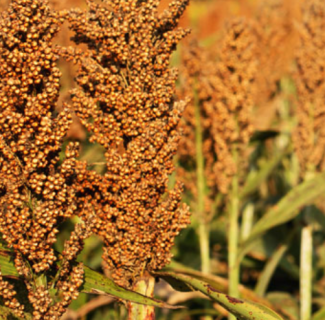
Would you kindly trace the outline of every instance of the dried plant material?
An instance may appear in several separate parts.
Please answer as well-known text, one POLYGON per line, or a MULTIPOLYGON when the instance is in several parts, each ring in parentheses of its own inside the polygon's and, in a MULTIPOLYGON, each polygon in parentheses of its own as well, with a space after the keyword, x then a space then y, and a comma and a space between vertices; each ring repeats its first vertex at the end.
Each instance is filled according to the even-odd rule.
POLYGON ((169 10, 159 14, 158 10, 159 1, 123 1, 115 0, 97 4, 88 0, 89 11, 73 10, 69 16, 71 27, 75 32, 74 41, 78 44, 86 44, 89 48, 84 54, 81 50, 63 49, 61 54, 75 61, 79 68, 76 79, 79 87, 72 91, 72 107, 84 126, 91 133, 90 140, 105 147, 106 171, 102 176, 91 170, 84 176, 77 176, 80 183, 78 195, 86 200, 79 203, 79 209, 81 219, 87 219, 89 209, 83 204, 90 202, 98 220, 92 231, 102 237, 105 245, 103 256, 107 267, 120 285, 131 286, 144 270, 154 270, 162 267, 169 263, 171 255, 170 251, 175 237, 190 221, 187 207, 180 207, 181 187, 179 182, 171 192, 167 188, 168 176, 173 172, 173 156, 176 151, 180 134, 176 128, 184 108, 184 103, 174 101, 176 71, 169 69, 170 56, 177 44, 189 31, 176 28, 178 21, 184 11, 188 1, 173 1, 169 6, 169 10))
POLYGON ((297 71, 295 78, 296 82, 298 97, 297 114, 298 122, 298 126, 293 136, 295 149, 300 164, 302 177, 308 172, 323 171, 325 167, 325 159, 324 155, 325 149, 325 128, 324 124, 325 120, 325 70, 325 41, 324 37, 325 27, 325 2, 313 0, 306 2, 303 11, 303 23, 300 27, 300 44, 296 55, 297 71))

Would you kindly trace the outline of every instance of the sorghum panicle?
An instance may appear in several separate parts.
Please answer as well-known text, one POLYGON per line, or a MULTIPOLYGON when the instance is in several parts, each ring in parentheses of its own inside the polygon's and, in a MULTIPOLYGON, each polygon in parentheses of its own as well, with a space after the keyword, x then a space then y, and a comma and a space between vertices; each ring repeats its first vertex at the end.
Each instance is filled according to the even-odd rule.
MULTIPOLYGON (((199 83, 202 78, 202 70, 206 65, 211 57, 215 57, 211 51, 216 52, 211 48, 204 48, 199 45, 197 39, 192 37, 186 41, 182 49, 182 62, 181 66, 179 95, 184 99, 188 99, 188 105, 185 110, 180 125, 183 133, 177 153, 179 162, 182 165, 177 168, 177 176, 181 179, 185 186, 186 191, 192 195, 193 203, 194 207, 197 196, 197 179, 195 167, 196 167, 196 152, 200 152, 196 146, 196 129, 195 104, 199 104, 203 137, 202 146, 205 159, 205 176, 207 183, 210 187, 215 185, 214 176, 213 172, 211 172, 214 158, 210 151, 213 141, 209 133, 210 120, 206 117, 199 100, 199 83)), ((210 211, 210 200, 208 196, 205 200, 206 211, 210 211)))
POLYGON ((325 167, 325 128, 324 124, 325 118, 325 110, 324 106, 325 100, 325 70, 324 66, 325 56, 325 41, 324 37, 325 27, 325 2, 314 0, 306 2, 303 12, 303 21, 299 28, 300 36, 300 43, 296 55, 297 71, 295 78, 298 96, 297 112, 298 126, 293 136, 295 149, 297 155, 300 163, 302 176, 309 171, 323 171, 325 167))
POLYGON ((48 269, 55 259, 51 246, 56 240, 57 229, 55 227, 59 219, 67 215, 67 210, 71 212, 70 188, 65 184, 68 177, 56 168, 62 144, 62 140, 70 123, 71 116, 66 108, 57 117, 53 117, 56 100, 59 94, 59 83, 60 73, 56 65, 57 57, 53 52, 50 41, 57 32, 62 18, 51 13, 44 1, 23 0, 12 2, 8 10, 3 12, 0 20, 1 34, 0 58, 1 68, 0 97, 0 143, 2 192, 0 200, 1 206, 0 230, 8 245, 27 256, 36 272, 48 269))
MULTIPOLYGON (((198 97, 197 102, 200 108, 203 131, 203 151, 205 159, 205 167, 209 188, 226 194, 232 178, 237 171, 237 165, 232 153, 235 151, 242 156, 253 132, 252 121, 252 110, 256 93, 256 78, 258 61, 256 57, 256 45, 257 39, 255 29, 248 20, 236 18, 230 21, 226 29, 224 39, 217 49, 204 49, 193 46, 189 51, 190 55, 185 54, 183 63, 188 70, 187 77, 193 79, 186 80, 185 84, 194 84, 198 97)), ((185 133, 193 131, 193 129, 186 129, 187 125, 191 127, 195 124, 192 119, 194 112, 187 109, 185 116, 185 133)), ((182 147, 184 161, 187 148, 182 147)), ((187 137, 181 142, 186 144, 187 137)))
MULTIPOLYGON (((100 5, 88 0, 89 10, 85 12, 78 10, 71 11, 70 18, 71 29, 75 31, 74 41, 78 44, 84 43, 89 47, 85 53, 75 49, 62 49, 61 53, 69 59, 74 60, 79 67, 76 79, 79 87, 72 91, 72 108, 87 129, 91 134, 90 141, 98 143, 105 148, 106 172, 102 175, 90 170, 83 176, 78 176, 80 189, 77 196, 90 202, 100 222, 94 226, 94 232, 102 237, 105 243, 103 258, 113 276, 120 284, 128 286, 145 270, 154 270, 162 267, 170 261, 170 252, 175 237, 189 222, 189 215, 186 207, 180 207, 181 186, 178 182, 173 190, 167 191, 168 176, 173 172, 173 159, 180 135, 177 128, 184 106, 182 102, 175 102, 174 96, 177 73, 169 68, 170 57, 177 44, 189 31, 181 29, 175 29, 178 21, 189 1, 173 1, 169 6, 169 10, 159 14, 157 10, 160 1, 123 1, 103 1, 100 5)), ((80 218, 87 219, 89 209, 84 207, 84 202, 79 203, 80 218)))
MULTIPOLYGON (((258 40, 257 53, 256 53, 259 60, 259 69, 264 71, 256 73, 256 81, 258 84, 258 90, 256 98, 256 102, 262 116, 266 117, 270 112, 268 103, 277 93, 280 80, 290 72, 291 63, 294 57, 297 39, 297 32, 294 23, 298 18, 298 14, 296 8, 290 0, 267 0, 262 2, 258 9, 257 22, 257 26, 256 31, 258 40)), ((254 117, 260 120, 255 122, 258 126, 261 119, 258 115, 254 117)))
MULTIPOLYGON (((65 160, 59 165, 59 154, 62 149, 63 140, 71 123, 71 113, 65 105, 60 113, 55 111, 59 95, 61 73, 57 66, 58 56, 51 42, 64 20, 64 12, 60 13, 50 10, 47 1, 35 0, 13 0, 8 9, 1 13, 0 22, 0 232, 8 247, 13 248, 16 269, 24 280, 29 293, 29 298, 34 308, 33 319, 58 319, 72 299, 76 297, 76 287, 82 283, 78 280, 83 272, 66 263, 82 249, 80 243, 83 237, 77 241, 73 237, 67 245, 71 247, 78 246, 67 253, 67 257, 63 256, 63 266, 53 286, 58 292, 63 291, 64 299, 56 303, 50 297, 47 287, 38 284, 33 280, 45 274, 48 269, 53 270, 53 264, 57 259, 53 246, 57 239, 58 227, 62 222, 75 214, 77 207, 74 201, 76 193, 73 181, 79 166, 84 167, 76 161, 78 145, 71 143, 67 145, 65 160), (66 286, 61 290, 60 282, 66 286), (74 289, 72 290, 63 289, 67 286, 74 289)), ((14 299, 15 309, 22 310, 14 299)), ((52 286, 50 281, 47 286, 52 286)))

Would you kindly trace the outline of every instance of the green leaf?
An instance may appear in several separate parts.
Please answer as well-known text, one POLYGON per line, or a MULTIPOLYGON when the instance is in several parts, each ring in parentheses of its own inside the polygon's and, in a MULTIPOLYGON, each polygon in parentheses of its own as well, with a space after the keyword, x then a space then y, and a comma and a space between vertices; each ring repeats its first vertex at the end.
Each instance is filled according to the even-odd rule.
POLYGON ((313 217, 317 223, 321 226, 324 231, 325 231, 325 218, 324 214, 318 207, 314 206, 312 206, 313 213, 313 217))
MULTIPOLYGON (((299 308, 298 304, 299 304, 298 300, 293 296, 286 292, 282 292, 274 291, 267 294, 267 299, 272 302, 273 305, 277 307, 281 307, 281 311, 286 319, 291 320, 295 320, 299 319, 299 308)), ((325 318, 322 318, 318 320, 322 320, 325 318)))
POLYGON ((256 130, 253 134, 251 138, 250 139, 250 143, 255 142, 265 141, 266 140, 277 137, 281 133, 277 130, 256 130))
MULTIPOLYGON (((18 318, 13 312, 12 309, 0 305, 0 320, 9 320, 7 319, 14 320, 18 320, 22 318, 18 318)), ((32 315, 28 313, 25 312, 24 315, 25 315, 25 319, 23 320, 32 320, 32 315)))
POLYGON ((179 273, 163 272, 154 273, 167 281, 172 277, 179 281, 181 281, 189 285, 195 289, 200 291, 208 296, 219 304, 226 309, 240 320, 252 320, 256 319, 271 320, 284 320, 279 315, 269 308, 257 303, 251 302, 245 300, 232 297, 219 291, 210 284, 203 281, 190 276, 184 275, 179 273))
POLYGON ((126 289, 115 284, 112 280, 97 272, 85 266, 84 267, 84 283, 82 287, 82 292, 88 293, 103 294, 107 294, 121 299, 126 300, 137 303, 163 308, 176 309, 182 307, 176 306, 172 306, 164 302, 157 299, 151 298, 145 296, 130 290, 126 289))
POLYGON ((164 280, 170 284, 176 291, 183 292, 189 292, 194 291, 194 288, 191 286, 187 284, 182 281, 181 281, 171 276, 170 278, 167 274, 165 277, 164 275, 164 280))
MULTIPOLYGON (((166 303, 157 299, 147 297, 131 290, 126 289, 117 285, 113 281, 101 274, 93 270, 88 267, 84 266, 84 282, 81 288, 81 292, 95 294, 105 294, 110 295, 123 300, 127 300, 133 302, 141 304, 163 308, 173 309, 182 308, 178 306, 173 306, 166 303)), ((13 264, 11 256, 5 253, 0 251, 0 261, 1 271, 3 276, 11 277, 19 279, 19 275, 13 264)))
POLYGON ((243 257, 252 247, 254 241, 265 233, 265 232, 274 227, 289 221, 298 215, 300 208, 310 203, 319 196, 325 192, 325 172, 320 174, 319 174, 312 179, 305 181, 294 188, 262 217, 254 226, 249 237, 241 246, 239 257, 243 257))
POLYGON ((2 248, 0 251, 0 269, 3 276, 8 276, 10 277, 19 278, 19 275, 16 269, 13 264, 11 255, 6 251, 2 251, 2 248))
POLYGON ((312 320, 321 320, 325 319, 325 307, 323 307, 313 315, 312 320))
MULTIPOLYGON (((2 276, 16 279, 19 278, 19 275, 12 262, 11 263, 11 258, 9 254, 9 249, 6 249, 0 245, 0 268, 2 275, 2 276)), ((21 318, 16 317, 12 309, 6 307, 2 305, 0 305, 0 320, 5 320, 10 319, 15 320, 21 318)), ((25 316, 25 320, 30 320, 32 319, 32 315, 26 312, 24 312, 25 316)))
POLYGON ((242 199, 246 197, 252 193, 256 191, 263 181, 265 181, 275 168, 284 156, 288 153, 288 152, 287 148, 281 152, 277 154, 274 158, 264 163, 258 171, 253 171, 249 174, 244 186, 243 187, 239 195, 240 198, 242 199))
POLYGON ((261 296, 264 296, 271 279, 276 269, 276 268, 284 255, 288 249, 291 243, 293 237, 296 232, 296 228, 291 232, 290 232, 284 243, 280 245, 269 259, 260 275, 255 289, 256 293, 261 296))
MULTIPOLYGON (((206 274, 183 265, 180 263, 172 261, 170 265, 165 269, 167 272, 178 273, 192 277, 207 283, 214 287, 217 290, 223 292, 227 292, 229 285, 229 281, 225 278, 211 274, 206 274)), ((267 300, 261 297, 257 296, 255 292, 249 289, 242 285, 239 285, 239 291, 241 295, 244 299, 250 300, 270 307, 272 306, 267 300)), ((181 281, 175 280, 171 282, 166 277, 165 279, 174 289, 178 290, 182 284, 183 291, 193 291, 193 287, 181 281)))

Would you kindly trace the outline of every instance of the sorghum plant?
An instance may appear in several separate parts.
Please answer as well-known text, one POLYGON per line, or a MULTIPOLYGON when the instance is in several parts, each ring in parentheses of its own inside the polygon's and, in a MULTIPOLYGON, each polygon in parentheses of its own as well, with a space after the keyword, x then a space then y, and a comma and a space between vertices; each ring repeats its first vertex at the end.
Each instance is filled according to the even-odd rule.
MULTIPOLYGON (((64 138, 71 122, 71 113, 65 105, 60 113, 56 113, 55 109, 59 94, 60 71, 57 67, 57 56, 51 42, 63 21, 63 15, 50 10, 46 1, 30 0, 13 0, 8 9, 1 14, 0 21, 0 175, 0 232, 3 240, 9 248, 13 248, 15 267, 23 279, 28 290, 28 298, 34 309, 33 314, 34 319, 58 319, 65 311, 71 300, 78 296, 78 288, 82 284, 83 270, 81 265, 71 264, 82 249, 82 240, 90 235, 91 224, 95 219, 76 226, 60 257, 54 252, 53 245, 57 240, 58 227, 62 222, 76 214, 77 207, 74 201, 76 192, 73 180, 77 166, 75 158, 77 156, 76 145, 72 143, 68 145, 64 161, 59 165, 59 156, 64 138), (59 269, 53 263, 59 259, 59 269)), ((14 309, 18 315, 22 316, 23 307, 14 297, 17 293, 1 278, 1 294, 9 307, 14 309)))
MULTIPOLYGON (((248 162, 247 146, 252 133, 252 119, 251 115, 256 91, 255 81, 257 72, 256 43, 257 38, 253 26, 245 19, 234 19, 228 24, 224 38, 219 48, 202 53, 203 49, 196 47, 190 48, 188 53, 184 55, 184 63, 188 70, 186 74, 189 79, 184 83, 192 85, 194 92, 191 109, 186 111, 185 118, 186 123, 184 131, 193 136, 192 131, 196 132, 195 140, 197 177, 198 216, 206 215, 204 202, 207 194, 205 184, 209 187, 210 191, 208 195, 210 204, 214 202, 219 193, 228 194, 227 205, 229 212, 229 255, 230 293, 235 297, 238 293, 239 272, 236 260, 237 256, 236 249, 238 245, 239 185, 248 162), (205 170, 206 182, 202 181, 205 170)), ((209 220, 200 218, 200 238, 205 240, 201 242, 202 270, 208 271, 209 257, 209 220), (207 225, 203 231, 202 224, 207 225)), ((185 137, 182 143, 183 147, 179 158, 186 164, 187 145, 194 142, 187 142, 189 137, 185 137)), ((212 210, 217 210, 212 205, 212 210)))
MULTIPOLYGON (((268 102, 277 96, 277 91, 279 91, 279 82, 283 76, 288 76, 293 58, 297 40, 297 34, 294 22, 299 14, 297 9, 299 1, 296 6, 292 6, 291 2, 287 0, 282 1, 274 0, 262 1, 258 9, 258 13, 257 18, 258 28, 256 28, 259 46, 258 47, 259 69, 264 71, 257 73, 258 90, 256 100, 258 108, 262 108, 260 114, 265 117, 270 114, 268 102)), ((255 121, 259 127, 258 121, 255 121)))
MULTIPOLYGON (((170 191, 167 186, 168 178, 174 169, 173 160, 180 137, 179 124, 185 103, 176 101, 175 92, 176 71, 169 67, 170 56, 177 44, 189 31, 175 28, 189 1, 172 1, 168 10, 160 13, 158 0, 103 1, 99 4, 88 0, 88 10, 51 11, 46 0, 13 0, 8 9, 1 14, 0 25, 0 261, 0 310, 8 311, 2 304, 14 310, 18 317, 59 320, 72 300, 78 296, 79 292, 109 294, 130 302, 126 303, 130 320, 155 318, 153 306, 168 307, 166 303, 152 298, 156 279, 161 278, 177 286, 182 283, 182 290, 199 290, 242 320, 263 315, 268 320, 281 319, 268 308, 219 292, 219 282, 226 292, 225 282, 205 281, 206 275, 167 270, 157 272, 171 260, 171 248, 178 233, 189 224, 189 208, 180 205, 182 187, 179 182, 170 191), (74 116, 80 118, 90 137, 84 145, 97 144, 105 151, 102 174, 93 170, 94 163, 79 160, 79 143, 67 142, 67 133, 74 116), (105 276, 76 261, 86 238, 95 233, 104 241, 103 257, 106 274, 113 278, 121 287, 105 276), (61 104, 64 94, 59 92, 61 74, 57 66, 59 55, 75 62, 78 68, 70 102, 61 104), (69 19, 76 46, 72 48, 53 46, 52 42, 65 18, 69 19), (54 250, 55 243, 61 236, 62 222, 78 221, 60 253, 54 250), (26 287, 29 303, 23 303, 24 293, 17 290, 18 281, 26 287)), ((250 132, 243 124, 246 116, 241 112, 250 96, 247 85, 254 82, 249 61, 250 51, 254 46, 245 30, 250 27, 243 20, 231 23, 224 46, 218 53, 217 65, 211 64, 211 72, 196 72, 204 82, 194 100, 203 104, 206 115, 215 115, 209 104, 215 89, 217 96, 216 120, 223 126, 223 110, 229 108, 238 118, 236 130, 241 126, 249 133, 242 139, 236 131, 228 147, 235 155, 244 151, 238 145, 248 141, 250 132), (238 65, 241 58, 246 63, 249 74, 245 79, 242 67, 238 65)), ((220 133, 211 131, 214 137, 204 150, 216 148, 215 136, 220 133)), ((203 127, 206 133, 210 133, 211 122, 208 118, 203 127)), ((236 224, 236 212, 231 217, 232 229, 236 224)), ((219 190, 214 180, 211 189, 219 190)), ((233 184, 228 190, 235 194, 233 184)), ((235 169, 232 179, 238 179, 235 169)), ((239 284, 231 280, 232 288, 239 284)), ((221 161, 214 152, 215 160, 221 161)), ((232 270, 231 279, 236 275, 232 270)))
MULTIPOLYGON (((13 248, 16 268, 25 281, 35 319, 58 319, 74 297, 78 297, 78 288, 82 282, 83 268, 72 264, 83 246, 83 240, 93 233, 100 235, 104 240, 105 245, 103 257, 114 278, 124 286, 133 287, 146 272, 161 268, 170 261, 172 245, 175 237, 189 222, 189 214, 186 206, 180 207, 181 184, 177 184, 173 190, 167 191, 168 176, 173 172, 173 160, 179 138, 177 126, 185 104, 174 99, 176 72, 169 69, 169 59, 178 41, 188 34, 187 30, 174 30, 188 1, 174 1, 162 15, 157 12, 159 1, 106 2, 101 6, 89 1, 89 11, 72 10, 69 16, 71 27, 76 33, 74 41, 88 44, 88 51, 73 50, 73 57, 79 65, 77 77, 78 88, 72 91, 72 108, 92 134, 89 141, 100 143, 106 150, 107 170, 103 176, 87 168, 87 164, 76 160, 79 145, 69 142, 61 164, 59 156, 64 138, 72 121, 71 111, 65 103, 61 112, 55 111, 59 96, 61 74, 57 67, 58 51, 50 43, 64 20, 65 12, 60 13, 50 10, 46 1, 28 0, 14 0, 1 17, 1 79, 0 88, 1 134, 0 138, 1 162, 1 208, 0 231, 7 247, 13 248), (76 225, 60 256, 53 250, 60 223, 77 214, 83 222, 76 225)), ((21 316, 23 308, 14 297, 16 293, 11 286, 1 278, 1 292, 8 305, 21 316)), ((62 48, 61 53, 69 58, 71 51, 62 48)))
MULTIPOLYGON (((180 207, 181 186, 178 182, 173 190, 167 191, 168 176, 173 172, 173 159, 180 135, 177 127, 185 104, 174 101, 175 83, 177 73, 169 68, 169 59, 177 44, 189 31, 181 29, 175 29, 188 1, 174 1, 169 5, 169 9, 160 14, 156 11, 160 1, 103 1, 100 5, 88 0, 89 10, 85 12, 78 10, 71 11, 69 18, 72 30, 76 32, 73 40, 78 44, 85 43, 89 49, 84 52, 72 49, 62 50, 62 54, 69 59, 74 59, 79 68, 76 79, 78 87, 71 92, 71 107, 91 134, 90 141, 102 145, 105 149, 106 167, 103 176, 90 170, 86 175, 79 177, 82 187, 78 192, 79 197, 84 197, 91 205, 99 220, 93 232, 101 236, 104 242, 103 259, 107 268, 118 283, 124 286, 134 288, 138 280, 145 272, 158 269, 169 263, 171 255, 170 251, 175 237, 189 222, 189 213, 185 206, 180 207)), ((90 212, 80 201, 79 205, 80 217, 86 221, 90 212)))
POLYGON ((297 110, 298 126, 293 138, 296 153, 298 157, 301 169, 301 175, 303 176, 314 171, 323 171, 325 167, 325 128, 324 124, 325 116, 325 110, 324 106, 325 98, 324 66, 325 56, 324 50, 325 46, 323 35, 325 28, 324 15, 325 17, 325 4, 321 1, 310 1, 306 6, 304 11, 303 22, 299 29, 300 33, 300 43, 296 54, 297 72, 295 76, 295 80, 297 88, 298 100, 297 110))
MULTIPOLYGON (((246 20, 238 19, 228 24, 226 34, 220 49, 213 49, 209 52, 203 53, 208 49, 198 48, 190 48, 189 52, 184 55, 184 64, 191 73, 187 74, 191 77, 197 76, 197 83, 198 101, 201 107, 201 111, 204 143, 203 148, 205 154, 207 171, 210 169, 209 178, 209 187, 226 194, 233 177, 237 170, 233 156, 233 149, 238 153, 242 153, 253 131, 251 121, 251 116, 256 90, 255 80, 257 68, 256 51, 256 35, 252 26, 246 20), (194 61, 200 64, 196 67, 194 61)), ((185 118, 188 123, 194 125, 195 121, 185 118)), ((185 111, 192 116, 195 112, 185 111)), ((193 84, 193 79, 185 83, 193 84)), ((189 143, 186 138, 182 143, 189 143)))
POLYGON ((227 31, 220 50, 219 60, 214 65, 214 70, 212 65, 207 68, 211 73, 202 79, 202 88, 199 96, 208 119, 210 119, 210 134, 213 140, 212 151, 215 154, 216 160, 213 164, 213 170, 217 187, 220 192, 225 193, 229 190, 233 177, 237 172, 239 167, 238 164, 241 158, 248 159, 242 156, 253 132, 252 123, 252 110, 254 103, 254 96, 256 92, 256 86, 254 82, 257 71, 256 46, 256 37, 253 28, 249 22, 241 19, 231 22, 227 27, 227 31))
MULTIPOLYGON (((325 56, 324 52, 325 46, 325 41, 323 36, 325 29, 325 5, 323 1, 314 0, 305 3, 304 6, 303 20, 299 28, 300 36, 300 41, 296 55, 297 71, 295 75, 295 79, 298 97, 296 115, 297 113, 298 124, 293 136, 293 140, 296 154, 298 158, 300 166, 300 173, 302 180, 307 180, 311 178, 318 172, 323 172, 325 168, 325 110, 324 106, 325 100, 325 85, 324 76, 325 56)), ((313 253, 313 207, 307 206, 303 211, 303 221, 304 225, 301 235, 301 247, 300 266, 301 270, 300 289, 300 297, 301 301, 300 316, 302 320, 310 319, 312 314, 312 295, 313 263, 312 259, 313 253)))

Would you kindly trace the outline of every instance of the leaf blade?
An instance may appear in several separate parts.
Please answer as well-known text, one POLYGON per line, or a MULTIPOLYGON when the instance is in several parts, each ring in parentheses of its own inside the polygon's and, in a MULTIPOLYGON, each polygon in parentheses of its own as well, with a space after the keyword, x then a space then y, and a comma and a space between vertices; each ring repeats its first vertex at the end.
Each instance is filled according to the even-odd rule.
MULTIPOLYGON (((175 309, 182 308, 181 306, 173 306, 166 303, 160 300, 144 296, 131 290, 126 289, 117 285, 110 279, 84 265, 84 282, 81 288, 81 292, 95 294, 105 294, 113 296, 117 298, 141 304, 144 304, 161 308, 175 309)), ((0 251, 0 263, 2 275, 6 277, 12 277, 20 279, 20 277, 12 261, 12 257, 6 253, 0 251)))
POLYGON ((265 181, 273 171, 280 162, 287 154, 287 150, 284 150, 273 158, 261 166, 261 168, 254 174, 249 175, 239 195, 239 196, 242 200, 257 190, 261 183, 265 181))
POLYGON ((242 244, 239 253, 240 258, 251 249, 252 245, 256 239, 263 235, 267 230, 289 221, 299 214, 299 208, 300 208, 308 204, 313 200, 325 192, 325 173, 320 173, 312 179, 305 181, 294 188, 262 217, 254 226, 249 236, 242 244))
POLYGON ((161 308, 175 309, 183 307, 178 306, 173 306, 166 303, 157 299, 147 297, 131 290, 126 289, 115 284, 112 280, 97 272, 92 270, 88 267, 84 266, 85 275, 84 273, 85 280, 83 285, 82 292, 88 293, 107 294, 125 300, 141 304, 144 304, 161 308))
POLYGON ((279 315, 269 308, 257 303, 251 302, 245 300, 232 297, 217 290, 209 284, 203 281, 194 278, 189 276, 178 273, 166 272, 159 272, 155 274, 164 279, 169 277, 173 277, 179 281, 182 281, 188 285, 205 294, 218 303, 226 309, 231 313, 236 316, 238 320, 249 320, 258 319, 262 317, 263 320, 284 320, 279 315))

